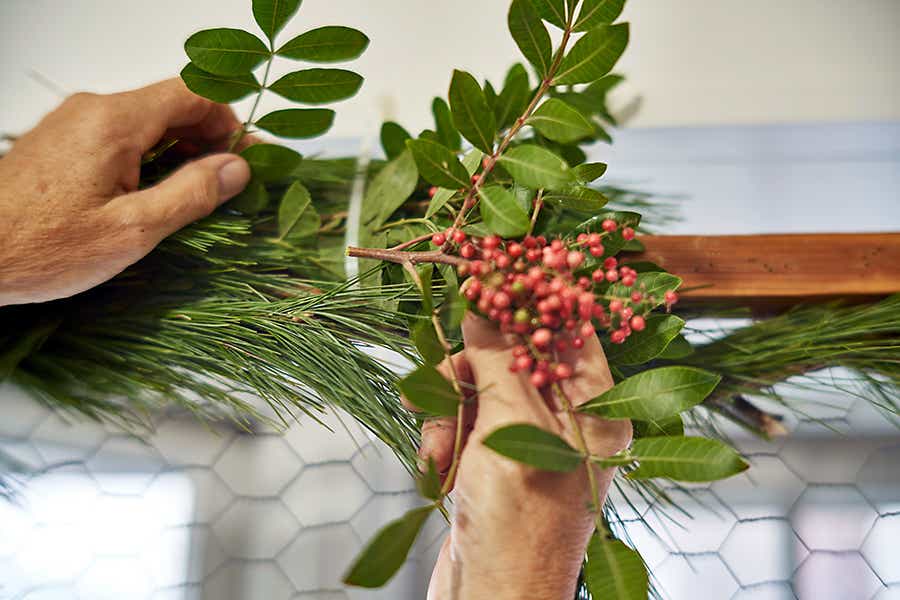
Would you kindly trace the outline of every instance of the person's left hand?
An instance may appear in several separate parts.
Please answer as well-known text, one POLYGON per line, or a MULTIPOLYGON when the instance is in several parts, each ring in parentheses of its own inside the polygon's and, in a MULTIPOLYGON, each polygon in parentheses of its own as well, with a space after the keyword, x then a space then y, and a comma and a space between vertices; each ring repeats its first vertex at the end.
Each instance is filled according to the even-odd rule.
POLYGON ((165 237, 205 215, 241 191, 250 179, 249 165, 236 154, 215 154, 190 163, 154 187, 138 190, 142 156, 164 138, 176 138, 221 150, 240 125, 230 108, 192 94, 179 79, 173 79, 133 91, 109 95, 75 94, 15 143, 11 151, 0 160, 0 305, 47 301, 79 293, 108 280, 150 252, 165 237))

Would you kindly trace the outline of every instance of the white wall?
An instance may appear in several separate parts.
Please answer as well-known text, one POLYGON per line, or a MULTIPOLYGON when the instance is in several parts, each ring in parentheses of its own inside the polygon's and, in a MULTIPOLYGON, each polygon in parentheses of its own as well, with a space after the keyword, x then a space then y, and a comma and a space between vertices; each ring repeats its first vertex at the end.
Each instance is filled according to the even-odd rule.
MULTIPOLYGON (((644 98, 635 126, 699 124, 900 119, 900 0, 631 0, 626 16, 633 23, 632 44, 620 67, 631 79, 616 99, 622 105, 639 92, 644 98)), ((34 70, 68 90, 111 91, 135 86, 176 74, 186 61, 180 44, 194 30, 218 26, 253 27, 248 0, 0 0, 0 131, 20 131, 53 106, 58 99, 28 74, 34 70)), ((505 27, 506 0, 305 0, 301 15, 287 31, 288 35, 322 24, 348 24, 366 31, 373 40, 368 53, 355 65, 368 79, 359 97, 342 104, 334 135, 358 135, 373 132, 384 115, 398 117, 413 130, 427 125, 430 97, 446 90, 451 69, 456 66, 498 79, 517 54, 505 27)))

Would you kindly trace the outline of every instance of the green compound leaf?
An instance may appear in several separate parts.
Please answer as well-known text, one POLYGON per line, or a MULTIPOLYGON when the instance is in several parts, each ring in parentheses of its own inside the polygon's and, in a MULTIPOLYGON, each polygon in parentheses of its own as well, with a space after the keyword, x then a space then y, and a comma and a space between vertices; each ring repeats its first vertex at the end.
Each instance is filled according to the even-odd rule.
POLYGON ((670 417, 698 404, 711 393, 720 380, 720 376, 694 367, 672 366, 643 371, 622 381, 606 392, 579 407, 580 411, 608 418, 628 418, 646 421, 656 421, 670 417))
POLYGON ((321 104, 343 100, 354 96, 359 90, 363 82, 363 77, 351 71, 339 69, 308 69, 287 74, 269 86, 270 90, 292 101, 310 104, 321 104))
POLYGON ((545 202, 565 208, 585 212, 591 212, 599 210, 605 206, 608 201, 607 197, 597 190, 579 185, 573 185, 564 190, 547 192, 543 197, 545 202))
POLYGON ((583 183, 589 183, 601 177, 607 170, 607 164, 603 163, 584 163, 573 168, 573 172, 576 178, 583 183))
POLYGON ((274 144, 255 144, 242 151, 241 155, 250 165, 254 179, 264 183, 276 181, 286 178, 298 167, 302 160, 302 156, 295 151, 283 146, 274 144))
MULTIPOLYGON (((458 189, 439 188, 431 200, 425 216, 429 218, 438 212, 449 201, 458 193, 458 189)), ((462 163, 466 170, 467 175, 470 177, 477 169, 482 160, 483 154, 480 150, 473 148, 463 158, 462 163)))
POLYGON ((388 160, 392 160, 406 150, 405 142, 412 137, 406 129, 394 122, 383 122, 380 133, 380 139, 383 149, 388 160))
POLYGON ((607 598, 618 600, 647 600, 649 587, 648 573, 640 554, 619 540, 603 538, 600 533, 595 533, 590 542, 587 551, 587 560, 584 573, 588 589, 593 597, 599 599, 607 598))
POLYGON ((408 511, 403 517, 390 523, 378 532, 356 559, 343 580, 345 584, 367 588, 378 588, 388 582, 404 563, 415 540, 434 508, 433 504, 408 511))
POLYGON ((650 437, 634 440, 629 456, 640 463, 638 467, 626 475, 631 479, 648 479, 658 477, 663 477, 678 481, 691 482, 707 482, 726 478, 746 470, 749 466, 734 449, 718 440, 696 437, 650 437))
POLYGON ((535 145, 526 144, 512 148, 502 155, 499 160, 502 167, 507 170, 516 182, 528 188, 555 190, 565 189, 571 184, 575 182, 574 176, 564 160, 549 150, 535 145))
POLYGON ((269 196, 265 186, 260 180, 253 178, 248 184, 242 192, 230 200, 226 206, 230 209, 241 213, 245 215, 254 215, 265 209, 269 202, 269 196))
POLYGON ((288 138, 308 138, 317 136, 327 131, 333 123, 335 114, 333 110, 327 109, 286 109, 272 112, 255 121, 256 126, 278 136, 288 138))
POLYGON ((515 195, 504 187, 497 185, 492 185, 479 189, 480 204, 480 212, 483 222, 490 232, 506 238, 523 236, 530 226, 530 217, 517 200, 515 195))
POLYGON ((559 99, 551 98, 544 102, 525 123, 537 129, 545 138, 564 144, 568 144, 589 136, 594 132, 594 125, 578 111, 559 99))
POLYGON ((253 74, 231 75, 216 75, 203 70, 192 63, 185 66, 180 75, 186 86, 195 94, 219 103, 230 103, 241 99, 259 90, 261 86, 253 74))
POLYGON ((574 24, 573 31, 587 31, 599 25, 612 23, 619 17, 623 10, 625 4, 625 0, 584 0, 582 4, 581 10, 574 24))
POLYGON ((397 383, 399 390, 408 401, 417 407, 430 414, 445 416, 456 416, 461 399, 449 381, 431 365, 422 365, 397 383))
POLYGON ((554 85, 567 85, 590 82, 599 79, 608 73, 619 59, 627 46, 629 35, 629 27, 627 23, 615 25, 602 25, 585 34, 572 48, 563 61, 554 80, 554 85))
POLYGON ((326 26, 306 32, 290 40, 277 50, 277 55, 293 59, 324 63, 345 61, 357 58, 364 52, 369 43, 369 38, 364 34, 356 29, 340 26, 326 26))
POLYGON ((458 150, 461 145, 461 138, 459 133, 453 123, 450 109, 446 102, 441 98, 435 97, 432 104, 432 110, 436 124, 436 132, 443 145, 454 150, 458 150))
POLYGON ((410 151, 406 148, 399 156, 386 165, 382 169, 369 185, 363 200, 361 219, 362 224, 375 228, 379 227, 389 216, 407 200, 414 190, 418 181, 419 177, 415 162, 410 151))
POLYGON ((406 144, 412 153, 420 175, 428 182, 436 186, 453 189, 466 188, 471 184, 465 168, 454 153, 441 144, 426 140, 418 140, 407 140, 406 144))
POLYGON ((528 104, 530 87, 528 74, 524 66, 515 63, 506 76, 503 88, 493 104, 493 108, 497 126, 502 129, 512 125, 519 116, 523 114, 528 104))
POLYGON ((550 37, 541 19, 529 0, 513 0, 508 13, 508 27, 515 42, 524 56, 535 68, 543 78, 550 70, 552 49, 550 37))
POLYGON ((648 362, 661 354, 679 333, 685 324, 684 320, 674 315, 653 314, 646 318, 646 328, 641 331, 635 331, 621 344, 611 344, 604 348, 609 361, 618 365, 638 365, 648 362))
POLYGON ((253 12, 255 20, 270 41, 272 41, 299 8, 302 0, 253 0, 253 12))
POLYGON ((279 239, 300 239, 316 234, 321 224, 320 217, 311 203, 311 197, 309 191, 299 182, 294 182, 287 190, 282 198, 278 213, 278 227, 279 239))
POLYGON ((566 21, 566 11, 565 0, 529 0, 532 5, 541 18, 560 28, 564 28, 566 21))
POLYGON ((270 51, 262 41, 254 35, 239 29, 220 28, 201 31, 194 34, 185 42, 185 51, 195 65, 204 71, 219 75, 246 75, 270 56, 270 51))
POLYGON ((455 70, 452 79, 449 92, 449 100, 453 121, 456 128, 462 135, 477 148, 489 154, 493 152, 493 142, 496 131, 496 125, 493 113, 488 105, 481 87, 472 75, 463 71, 455 70))
POLYGON ((517 424, 503 427, 492 432, 483 440, 483 444, 500 454, 514 460, 546 471, 565 472, 573 471, 581 465, 584 459, 582 455, 557 435, 529 424, 517 424))

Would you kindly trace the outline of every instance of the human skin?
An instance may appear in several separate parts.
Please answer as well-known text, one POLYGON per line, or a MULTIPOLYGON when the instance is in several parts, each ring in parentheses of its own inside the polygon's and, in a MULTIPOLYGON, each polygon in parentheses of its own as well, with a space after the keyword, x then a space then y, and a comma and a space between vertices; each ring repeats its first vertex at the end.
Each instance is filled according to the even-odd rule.
POLYGON ((18 139, 9 153, 0 160, 0 306, 52 300, 77 294, 108 280, 149 253, 164 238, 188 224, 211 213, 218 205, 240 192, 251 178, 248 164, 236 154, 219 153, 193 161, 154 187, 138 190, 141 157, 162 139, 177 138, 203 147, 220 148, 241 125, 229 108, 194 95, 177 78, 132 91, 112 95, 75 94, 42 120, 35 128, 18 139))
MULTIPOLYGON (((508 371, 514 340, 487 322, 470 314, 463 323, 465 350, 454 357, 455 372, 468 388, 479 392, 466 411, 464 429, 466 441, 454 485, 454 519, 432 576, 427 600, 520 600, 556 600, 572 598, 587 544, 594 529, 587 466, 570 473, 543 472, 501 456, 480 443, 489 433, 508 424, 528 423, 560 435, 576 448, 578 444, 565 409, 547 394, 541 394, 523 374, 508 371)), ((577 407, 613 386, 613 380, 597 335, 587 339, 583 349, 566 351, 561 359, 574 366, 574 377, 560 383, 565 396, 577 407)), ((606 420, 580 413, 576 418, 591 454, 608 457, 628 446, 632 435, 630 420, 606 420)), ((450 467, 457 424, 453 417, 428 420, 424 425, 420 455, 424 462, 430 457, 442 473, 450 467)), ((600 493, 604 498, 615 470, 594 468, 600 493)), ((450 375, 449 364, 440 366, 445 375, 450 375)))
MULTIPOLYGON (((154 187, 138 190, 141 156, 164 138, 179 138, 203 147, 223 149, 240 124, 229 108, 192 95, 179 80, 169 80, 138 90, 105 96, 77 94, 17 141, 10 153, 0 160, 0 305, 48 301, 82 292, 109 279, 150 252, 163 238, 209 213, 243 189, 251 175, 246 162, 235 154, 219 153, 193 161, 154 187)), ((502 457, 480 444, 486 435, 500 426, 526 422, 559 434, 577 445, 562 409, 540 393, 522 375, 508 372, 512 340, 484 321, 469 315, 463 323, 465 350, 453 358, 459 377, 480 393, 467 410, 464 427, 466 443, 455 482, 455 521, 438 559, 429 590, 428 600, 522 599, 555 600, 571 598, 584 552, 593 528, 586 468, 568 474, 541 472, 502 457)), ((613 383, 599 340, 593 335, 581 351, 569 350, 561 358, 574 367, 576 376, 561 383, 564 391, 576 406, 609 389, 613 383)), ((628 445, 632 436, 630 421, 606 421, 585 414, 576 416, 593 455, 610 456, 628 445)), ((450 468, 456 419, 432 419, 424 424, 420 456, 434 458, 440 471, 450 468)), ((614 472, 595 468, 601 492, 604 496, 614 472)), ((449 364, 441 367, 449 375, 449 364)))

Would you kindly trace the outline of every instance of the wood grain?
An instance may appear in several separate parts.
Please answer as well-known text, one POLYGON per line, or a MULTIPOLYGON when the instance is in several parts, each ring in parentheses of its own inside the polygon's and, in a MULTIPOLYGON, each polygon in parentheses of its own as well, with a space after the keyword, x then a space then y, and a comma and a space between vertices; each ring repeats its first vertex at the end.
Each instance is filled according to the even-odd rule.
POLYGON ((628 261, 651 261, 684 279, 682 298, 692 303, 738 302, 758 306, 784 306, 801 302, 830 300, 841 298, 851 301, 861 301, 900 292, 900 233, 866 233, 862 234, 779 234, 716 236, 644 236, 640 238, 646 248, 644 252, 628 255, 628 261))

